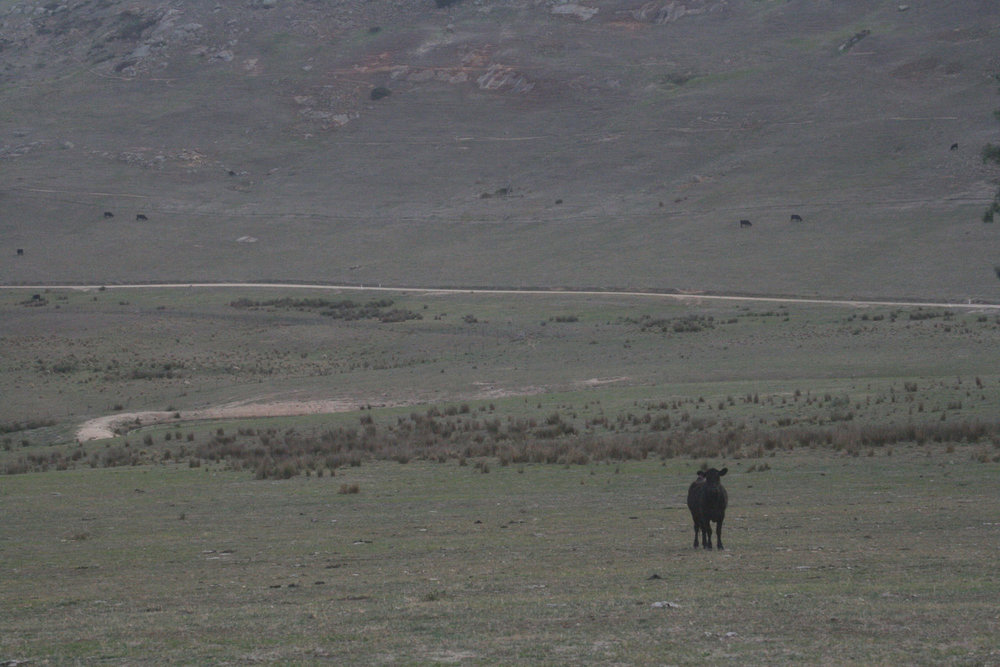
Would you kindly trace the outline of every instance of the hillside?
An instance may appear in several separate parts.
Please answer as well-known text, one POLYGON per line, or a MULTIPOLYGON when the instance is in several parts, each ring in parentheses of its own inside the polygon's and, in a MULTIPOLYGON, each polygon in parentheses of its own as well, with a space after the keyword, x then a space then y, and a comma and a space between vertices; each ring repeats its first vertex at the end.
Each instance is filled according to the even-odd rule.
POLYGON ((984 0, 948 2, 698 0, 464 1, 438 8, 433 0, 252 0, 245 2, 75 0, 48 3, 0 1, 0 167, 0 283, 267 280, 399 285, 617 287, 815 296, 1000 300, 1000 229, 980 219, 996 188, 996 169, 981 162, 979 149, 997 136, 1000 5, 984 0))

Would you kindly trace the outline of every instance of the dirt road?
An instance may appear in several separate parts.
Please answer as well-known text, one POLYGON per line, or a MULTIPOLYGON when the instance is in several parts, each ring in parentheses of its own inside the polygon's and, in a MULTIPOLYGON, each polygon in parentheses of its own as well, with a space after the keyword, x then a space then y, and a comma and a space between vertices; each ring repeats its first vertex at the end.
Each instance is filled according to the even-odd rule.
POLYGON ((431 287, 381 286, 289 283, 214 282, 210 283, 165 283, 98 285, 0 285, 0 289, 31 290, 51 290, 58 289, 88 291, 104 289, 109 290, 180 288, 221 288, 234 289, 277 288, 293 290, 366 291, 436 294, 530 295, 599 296, 638 297, 681 301, 700 300, 817 305, 835 305, 847 307, 920 307, 965 309, 1000 310, 1000 304, 986 303, 970 300, 963 302, 884 300, 868 300, 775 296, 750 296, 727 294, 708 294, 697 292, 664 292, 642 291, 562 289, 547 289, 435 288, 431 287))

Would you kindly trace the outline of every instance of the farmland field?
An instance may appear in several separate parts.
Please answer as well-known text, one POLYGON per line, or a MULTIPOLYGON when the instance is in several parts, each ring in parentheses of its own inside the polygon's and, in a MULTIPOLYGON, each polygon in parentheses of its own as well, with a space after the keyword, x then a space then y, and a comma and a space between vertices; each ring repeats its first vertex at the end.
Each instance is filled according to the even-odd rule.
POLYGON ((1000 665, 1000 366, 999 5, 979 0, 931 3, 722 0, 381 0, 202 2, 195 0, 68 0, 54 4, 0 0, 0 465, 0 665, 43 664, 857 664, 1000 665), (728 468, 725 551, 694 549, 685 490, 702 467, 728 468))
POLYGON ((175 464, 4 477, 4 597, 0 656, 35 662, 169 663, 536 664, 693 664, 722 660, 744 663, 991 664, 1000 660, 996 603, 1000 581, 993 566, 1000 544, 998 463, 973 463, 968 447, 912 446, 889 448, 861 458, 808 450, 730 462, 726 551, 693 550, 684 494, 698 461, 678 460, 560 465, 461 466, 455 463, 373 463, 327 475, 267 483, 211 465, 196 469, 175 464), (357 493, 337 492, 356 484, 357 493))
POLYGON ((73 441, 75 427, 90 417, 140 411, 194 412, 218 405, 337 400, 347 408, 408 406, 456 401, 500 402, 504 413, 568 408, 578 412, 577 421, 636 410, 636 403, 667 404, 676 423, 685 412, 735 421, 813 425, 835 422, 871 423, 942 422, 993 418, 1000 403, 995 357, 1000 341, 1000 313, 990 306, 960 308, 787 304, 684 300, 655 295, 494 294, 329 290, 188 288, 114 289, 0 291, 4 355, 0 372, 0 420, 7 432, 36 423, 23 438, 39 444, 73 441))
POLYGON ((691 664, 722 659, 753 663, 992 663, 1000 659, 995 603, 1000 584, 991 566, 1000 548, 1000 436, 995 358, 1000 330, 996 312, 980 309, 682 301, 646 296, 317 292, 286 289, 111 289, 2 292, 4 427, 0 449, 4 580, 0 657, 39 662, 239 662, 691 664), (730 468, 725 552, 694 550, 684 496, 696 469, 706 463, 730 468), (166 420, 124 423, 113 438, 77 442, 76 429, 91 416, 158 409, 166 420), (268 417, 270 405, 337 398, 338 412, 268 417), (208 418, 197 412, 222 403, 258 407, 255 416, 208 418))

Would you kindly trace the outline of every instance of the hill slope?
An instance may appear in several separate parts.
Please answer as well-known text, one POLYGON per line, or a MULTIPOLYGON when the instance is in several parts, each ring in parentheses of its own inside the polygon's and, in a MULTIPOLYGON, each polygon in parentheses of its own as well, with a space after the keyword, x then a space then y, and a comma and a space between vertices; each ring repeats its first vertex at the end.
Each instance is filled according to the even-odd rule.
POLYGON ((43 4, 1 1, 0 143, 0 283, 196 280, 298 280, 402 285, 595 286, 856 297, 908 297, 1000 300, 998 229, 979 220, 995 189, 996 173, 978 158, 981 145, 995 139, 1000 6, 984 1, 898 3, 864 0, 830 2, 730 0, 557 2, 469 0, 440 9, 430 1, 268 0, 234 3, 91 0, 43 4))

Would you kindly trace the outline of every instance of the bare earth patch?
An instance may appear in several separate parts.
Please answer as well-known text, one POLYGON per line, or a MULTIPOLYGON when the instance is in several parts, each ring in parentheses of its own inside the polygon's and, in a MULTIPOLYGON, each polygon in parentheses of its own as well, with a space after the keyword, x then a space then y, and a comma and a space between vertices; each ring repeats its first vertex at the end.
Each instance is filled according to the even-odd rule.
POLYGON ((344 412, 360 409, 360 404, 342 400, 315 400, 313 401, 295 401, 260 403, 235 403, 199 410, 178 412, 160 411, 149 411, 113 414, 96 418, 86 422, 77 430, 77 440, 81 442, 114 437, 119 429, 131 424, 146 426, 154 424, 198 420, 288 416, 344 412))
POLYGON ((625 376, 619 377, 597 378, 592 378, 578 382, 577 385, 585 387, 594 387, 609 384, 627 382, 632 378, 625 376))
MULTIPOLYGON (((318 400, 253 402, 242 401, 198 410, 176 411, 144 411, 120 413, 98 417, 84 422, 77 431, 76 440, 80 442, 116 437, 124 430, 157 424, 222 419, 256 418, 324 414, 355 411, 370 403, 363 401, 351 401, 339 399, 320 399, 318 400)), ((475 384, 480 388, 471 398, 479 399, 496 398, 544 393, 550 387, 534 386, 511 389, 501 388, 485 382, 475 384)), ((392 402, 379 402, 378 407, 410 405, 421 402, 415 399, 392 402)), ((615 382, 628 378, 615 378, 602 381, 597 379, 583 381, 583 385, 589 386, 606 382, 615 382)))

